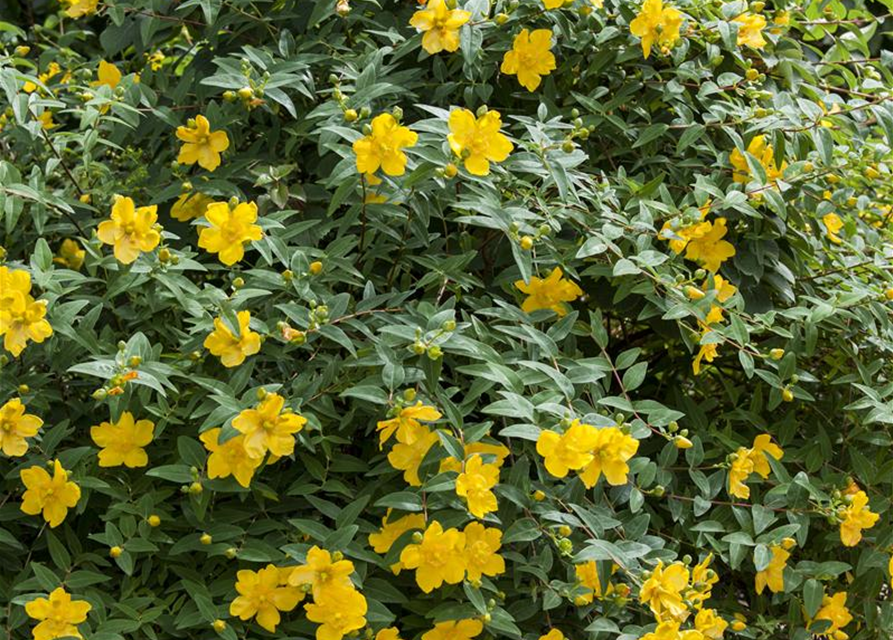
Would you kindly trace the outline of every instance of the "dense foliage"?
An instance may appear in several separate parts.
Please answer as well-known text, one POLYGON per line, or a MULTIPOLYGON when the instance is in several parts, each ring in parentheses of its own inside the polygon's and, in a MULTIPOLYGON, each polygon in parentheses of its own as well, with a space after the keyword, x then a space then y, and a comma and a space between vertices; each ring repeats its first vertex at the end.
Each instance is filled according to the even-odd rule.
POLYGON ((0 621, 9 639, 346 638, 448 640, 511 638, 558 640, 882 639, 892 637, 893 355, 893 151, 893 57, 887 49, 893 1, 429 0, 42 0, 10 3, 0 29, 0 337, 0 470, 0 621))

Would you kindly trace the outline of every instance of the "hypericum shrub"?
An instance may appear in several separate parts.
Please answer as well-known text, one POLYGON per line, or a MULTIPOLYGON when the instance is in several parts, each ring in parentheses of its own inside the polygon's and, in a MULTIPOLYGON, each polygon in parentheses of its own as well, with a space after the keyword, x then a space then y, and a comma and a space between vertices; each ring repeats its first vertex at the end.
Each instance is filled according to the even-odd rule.
POLYGON ((883 640, 893 635, 893 563, 893 268, 893 56, 889 53, 893 3, 858 0, 496 0, 39 0, 7 4, 0 28, 0 469, 0 626, 10 639, 171 640, 182 639, 543 640, 883 640))

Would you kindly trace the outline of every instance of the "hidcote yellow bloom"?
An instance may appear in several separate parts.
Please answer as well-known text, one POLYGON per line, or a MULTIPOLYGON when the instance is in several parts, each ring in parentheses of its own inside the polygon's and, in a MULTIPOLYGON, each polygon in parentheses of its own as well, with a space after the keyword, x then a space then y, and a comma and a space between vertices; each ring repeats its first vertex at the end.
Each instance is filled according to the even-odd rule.
POLYGON ((640 602, 648 605, 657 620, 663 620, 665 615, 675 620, 680 620, 687 614, 687 608, 682 595, 689 583, 689 570, 681 562, 675 562, 665 568, 662 561, 658 561, 657 565, 650 576, 641 587, 640 594, 640 602))
POLYGON ((244 258, 244 245, 252 241, 258 241, 264 236, 260 226, 256 225, 258 214, 257 206, 254 202, 240 203, 232 208, 228 202, 214 202, 207 205, 204 214, 210 226, 202 228, 199 235, 198 246, 212 253, 216 253, 221 263, 231 266, 244 258))
POLYGON ((593 488, 603 473, 609 485, 616 486, 626 484, 629 467, 627 463, 637 452, 639 445, 639 441, 615 427, 596 429, 596 442, 591 451, 593 459, 580 473, 580 477, 587 488, 593 488))
POLYGON ((651 49, 655 42, 663 48, 671 48, 680 37, 680 30, 683 18, 681 12, 671 6, 664 7, 662 0, 645 0, 638 15, 630 24, 630 30, 633 35, 640 38, 644 56, 646 60, 650 55, 651 49))
POLYGON ((378 422, 376 427, 380 436, 380 446, 387 442, 396 431, 399 441, 406 441, 409 436, 410 429, 417 427, 423 422, 432 422, 440 419, 442 415, 435 407, 426 405, 419 401, 413 406, 403 407, 396 417, 378 422))
POLYGON ((750 498, 750 489, 745 483, 750 474, 756 472, 764 479, 768 478, 771 470, 767 455, 777 460, 781 459, 784 454, 782 449, 771 441, 771 437, 767 434, 761 434, 755 438, 752 448, 740 447, 736 452, 729 471, 729 494, 739 498, 746 499, 750 498))
POLYGON ((339 593, 354 588, 350 579, 355 567, 351 561, 342 559, 333 562, 331 553, 314 545, 308 552, 306 558, 306 564, 294 568, 290 574, 288 581, 289 585, 297 587, 309 586, 315 601, 328 597, 337 598, 339 593))
POLYGON ((588 562, 575 565, 575 574, 580 586, 585 587, 588 591, 577 597, 575 604, 587 604, 593 602, 594 599, 600 599, 606 595, 613 593, 614 589, 613 584, 608 584, 606 592, 602 586, 598 574, 596 561, 588 561, 588 562))
POLYGON ((516 75, 519 83, 529 91, 534 92, 541 83, 541 77, 549 75, 556 67, 556 60, 554 55, 551 51, 552 41, 552 31, 547 29, 539 29, 529 33, 527 29, 523 29, 514 39, 512 49, 505 53, 500 70, 507 75, 516 75))
POLYGON ((307 421, 304 417, 294 413, 289 408, 285 408, 285 399, 277 393, 268 393, 256 408, 243 410, 232 422, 233 427, 245 436, 244 445, 249 457, 263 457, 268 450, 272 455, 279 457, 291 455, 294 449, 295 439, 294 434, 302 430, 307 421))
POLYGON ((474 176, 487 176, 490 172, 490 162, 503 162, 513 150, 513 145, 509 139, 500 132, 502 124, 500 113, 490 109, 478 118, 468 109, 457 109, 450 112, 448 142, 454 154, 462 158, 465 169, 474 176))
POLYGON ((388 455, 388 461, 396 469, 404 471, 404 479, 411 486, 421 486, 421 481, 418 474, 420 466, 430 448, 439 441, 438 435, 422 425, 411 426, 407 429, 405 441, 400 441, 391 451, 388 455))
POLYGON ((459 496, 465 498, 470 512, 475 518, 483 518, 486 514, 497 510, 498 506, 496 497, 491 489, 498 483, 499 475, 499 467, 494 464, 485 464, 480 455, 473 455, 465 464, 465 470, 456 478, 456 491, 459 496))
POLYGON ((434 521, 428 527, 419 543, 407 545, 401 552, 400 561, 408 569, 415 569, 415 578, 418 585, 426 594, 445 583, 456 584, 462 581, 466 573, 465 535, 452 527, 445 532, 439 522, 434 521))
POLYGON ((349 590, 327 595, 311 604, 305 604, 304 607, 308 620, 322 625, 316 629, 316 640, 341 640, 345 635, 362 628, 366 625, 365 615, 367 611, 367 603, 365 597, 353 588, 349 590))
POLYGON ((755 582, 755 590, 759 596, 767 586, 772 593, 784 592, 784 586, 783 573, 791 554, 780 545, 771 545, 770 550, 772 554, 772 558, 768 566, 764 569, 756 573, 755 582))
MULTIPOLYGON (((491 464, 501 468, 506 458, 510 453, 509 449, 503 445, 499 444, 490 444, 480 441, 464 445, 465 461, 476 454, 481 454, 485 456, 493 456, 493 460, 491 464)), ((450 471, 461 473, 463 468, 463 462, 451 456, 440 461, 439 473, 450 471)))
POLYGON ((828 239, 835 244, 842 244, 842 239, 838 234, 844 226, 844 223, 838 215, 834 213, 828 213, 822 217, 822 222, 825 227, 828 239))
POLYGON ((172 217, 177 220, 185 222, 197 218, 204 216, 209 205, 213 203, 213 199, 201 193, 183 193, 172 206, 170 212, 172 217))
POLYGON ((85 621, 92 607, 88 602, 80 600, 72 600, 71 596, 63 587, 59 587, 50 593, 48 598, 38 598, 25 604, 25 611, 30 618, 40 621, 32 630, 33 640, 54 640, 58 638, 83 638, 76 627, 85 621))
POLYGON ((398 629, 391 627, 392 628, 381 629, 375 636, 375 640, 401 640, 398 629))
POLYGON ((710 232, 712 228, 712 224, 704 221, 678 229, 673 229, 671 221, 665 221, 659 235, 662 240, 668 241, 670 249, 678 255, 684 251, 690 241, 703 236, 710 232))
POLYGON ((492 577, 505 573, 505 563, 503 557, 497 553, 501 546, 502 531, 497 528, 487 528, 476 522, 471 522, 464 529, 467 579, 471 581, 479 581, 482 575, 492 577))
POLYGON ((410 20, 409 24, 424 34, 422 38, 422 47, 428 53, 433 55, 443 51, 453 52, 458 49, 460 42, 459 29, 468 22, 471 16, 470 12, 457 9, 450 10, 444 0, 430 0, 424 8, 416 11, 410 20))
POLYGON ((100 60, 97 72, 97 80, 90 83, 92 87, 107 86, 112 89, 116 88, 122 79, 122 75, 115 64, 100 60))
POLYGON ((244 445, 245 435, 239 435, 221 443, 219 439, 222 429, 214 428, 200 434, 200 439, 210 454, 207 461, 208 477, 211 479, 228 477, 232 475, 241 486, 248 488, 256 470, 263 461, 263 457, 252 458, 247 452, 244 445))
POLYGON ((721 640, 726 629, 729 626, 727 621, 717 615, 715 609, 702 609, 695 615, 695 629, 701 633, 707 640, 721 640))
POLYGON ((727 233, 726 218, 718 218, 712 223, 706 223, 711 225, 710 229, 702 236, 691 239, 687 245, 685 258, 697 262, 707 270, 715 273, 719 270, 723 262, 737 254, 735 247, 727 241, 722 239, 727 233))
POLYGON ((822 605, 816 614, 814 621, 822 620, 826 620, 830 622, 830 626, 821 633, 826 636, 835 640, 847 640, 848 635, 841 630, 852 621, 853 617, 846 606, 847 592, 838 592, 832 596, 824 595, 822 605))
POLYGON ((784 454, 783 450, 779 446, 772 442, 771 436, 767 434, 760 434, 755 438, 750 454, 754 462, 754 472, 758 473, 763 479, 767 479, 771 471, 771 467, 768 461, 768 455, 777 460, 783 459, 784 454))
POLYGON ((598 442, 598 430, 592 426, 575 419, 565 433, 560 435, 552 431, 543 431, 538 438, 536 446, 537 453, 544 457, 544 465, 549 473, 558 478, 565 478, 570 470, 579 470, 589 464, 593 459, 592 451, 598 442))
POLYGON ((546 634, 540 636, 539 640, 566 640, 565 636, 560 630, 556 629, 552 629, 546 634))
POLYGON ((75 239, 65 238, 61 244, 58 255, 53 258, 53 262, 73 270, 79 270, 83 263, 86 251, 82 248, 75 239))
POLYGON ((117 423, 103 422, 98 426, 91 427, 90 434, 95 444, 101 448, 98 457, 100 467, 112 467, 124 465, 130 468, 145 467, 148 463, 148 457, 143 447, 147 446, 153 439, 154 425, 150 420, 144 420, 134 421, 133 415, 125 410, 121 415, 117 423))
POLYGON ((843 520, 840 525, 840 534, 841 542, 846 546, 851 547, 856 545, 862 540, 862 530, 872 528, 879 519, 879 515, 868 508, 868 498, 865 492, 860 490, 853 495, 848 497, 849 503, 842 514, 843 520))
POLYGON ((257 571, 241 570, 237 572, 237 581, 235 588, 239 594, 230 605, 229 610, 230 615, 237 616, 242 620, 248 620, 256 616, 257 623, 272 634, 281 620, 280 611, 292 611, 304 597, 304 592, 294 587, 282 586, 280 582, 280 570, 270 563, 266 568, 257 571))
POLYGON ((376 553, 382 554, 386 554, 399 537, 405 532, 416 529, 421 530, 425 530, 425 517, 421 514, 411 514, 404 516, 392 521, 390 520, 391 510, 389 509, 386 515, 382 520, 382 526, 380 530, 368 535, 368 541, 376 553))
MULTIPOLYGON (((752 156, 762 165, 769 183, 774 183, 781 178, 788 164, 784 160, 779 168, 776 164, 773 145, 766 143, 766 135, 757 135, 748 143, 747 152, 752 156)), ((751 180, 751 171, 744 154, 736 148, 730 153, 729 160, 734 169, 733 179, 736 183, 745 184, 751 180)))
POLYGON ((681 623, 677 620, 668 620, 659 622, 655 630, 643 636, 639 640, 703 640, 702 634, 695 630, 689 630, 680 632, 679 628, 681 623))
POLYGON ((62 3, 66 5, 66 15, 72 18, 77 18, 92 14, 96 12, 98 3, 99 0, 62 0, 62 3))
POLYGON ((80 487, 75 483, 68 480, 68 472, 64 469, 59 461, 54 460, 54 476, 49 474, 42 465, 35 465, 20 472, 21 479, 26 488, 20 510, 29 515, 41 514, 52 529, 62 523, 66 516, 68 509, 75 507, 81 496, 80 487))
POLYGON ((133 200, 128 197, 117 197, 113 205, 109 220, 102 221, 97 228, 97 236, 105 244, 114 246, 115 259, 124 264, 132 264, 142 252, 150 252, 159 244, 161 237, 157 223, 157 206, 153 205, 136 208, 133 200))
POLYGON ((423 634, 420 640, 470 640, 480 634, 483 629, 483 625, 481 621, 476 619, 463 619, 436 623, 434 628, 423 634))
POLYGON ((187 126, 178 127, 176 133, 177 138, 184 142, 180 150, 177 160, 179 164, 192 165, 197 162, 202 168, 212 172, 221 164, 220 154, 229 147, 230 141, 225 131, 211 131, 209 122, 205 116, 197 115, 193 122, 191 119, 187 126))
POLYGON ((15 357, 21 354, 29 340, 40 343, 53 334, 52 327, 44 317, 46 313, 46 302, 35 300, 30 294, 31 286, 30 274, 24 270, 11 270, 7 267, 0 265, 0 336, 4 336, 4 348, 15 357))
POLYGON ((407 157, 403 149, 415 146, 418 140, 418 135, 407 127, 400 125, 391 113, 384 113, 377 116, 372 120, 370 133, 353 143, 353 150, 356 156, 356 168, 359 173, 372 177, 380 167, 388 176, 402 176, 406 171, 407 157))
POLYGON ((734 22, 738 24, 738 29, 737 42, 738 46, 746 45, 756 49, 761 49, 767 44, 762 34, 762 30, 766 27, 766 20, 764 16, 758 14, 744 13, 735 18, 734 22))
POLYGON ((34 415, 25 413, 26 409, 20 398, 13 398, 0 407, 0 449, 6 456, 15 457, 23 456, 27 452, 28 446, 26 439, 36 436, 43 423, 42 419, 34 415))
POLYGON ((238 312, 237 317, 239 325, 239 335, 237 339, 222 318, 215 318, 214 323, 214 331, 207 336, 203 344, 213 355, 220 357, 222 363, 225 367, 230 368, 240 365, 248 356, 258 353, 260 349, 260 335, 252 331, 249 327, 251 315, 248 310, 238 312))
POLYGON ((560 318, 567 314, 566 302, 572 302, 583 294, 582 289, 573 281, 564 278, 563 273, 560 267, 555 267, 549 275, 544 279, 532 275, 529 285, 522 280, 518 280, 514 283, 515 287, 528 296, 521 305, 522 310, 528 313, 543 309, 552 309, 560 318))

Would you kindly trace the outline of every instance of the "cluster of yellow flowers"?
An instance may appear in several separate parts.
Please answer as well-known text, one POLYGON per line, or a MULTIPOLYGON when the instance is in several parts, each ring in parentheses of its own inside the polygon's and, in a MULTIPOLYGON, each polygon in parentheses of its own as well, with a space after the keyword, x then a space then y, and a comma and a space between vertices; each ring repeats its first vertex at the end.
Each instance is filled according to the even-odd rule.
POLYGON ((626 483, 629 470, 628 462, 638 450, 639 441, 616 427, 597 428, 581 422, 577 418, 562 435, 552 431, 543 431, 538 438, 536 445, 537 452, 544 457, 544 464, 549 473, 558 478, 565 478, 571 470, 578 471, 580 479, 587 488, 592 488, 603 474, 609 485, 618 486, 626 483))
MULTIPOLYGON (((466 170, 472 175, 483 176, 489 175, 491 162, 503 162, 513 150, 512 142, 500 132, 502 125, 501 117, 498 111, 480 109, 478 117, 467 109, 456 109, 451 112, 449 118, 450 134, 446 137, 453 152, 463 163, 466 170)), ((392 114, 384 113, 375 117, 366 128, 364 137, 352 143, 356 158, 356 168, 370 184, 378 184, 380 180, 375 174, 380 168, 387 176, 402 176, 405 172, 408 159, 403 149, 414 147, 419 136, 407 127, 401 125, 392 114)))
POLYGON ((24 350, 29 340, 40 343, 52 335, 53 330, 46 318, 46 302, 34 299, 31 294, 31 276, 26 270, 12 270, 4 266, 0 266, 0 336, 4 336, 4 348, 16 357, 24 350))

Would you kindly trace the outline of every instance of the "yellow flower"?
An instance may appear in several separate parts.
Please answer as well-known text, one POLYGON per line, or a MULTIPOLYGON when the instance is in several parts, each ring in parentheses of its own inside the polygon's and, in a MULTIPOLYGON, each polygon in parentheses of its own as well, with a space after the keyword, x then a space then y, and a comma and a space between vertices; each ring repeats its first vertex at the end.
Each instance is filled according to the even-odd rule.
POLYGON ((285 399, 277 393, 268 393, 255 409, 244 409, 232 422, 233 427, 245 436, 244 447, 249 456, 257 458, 264 456, 267 451, 278 458, 293 454, 295 440, 294 434, 302 430, 307 421, 304 417, 294 413, 288 408, 284 409, 285 399))
MULTIPOLYGON (((402 149, 415 146, 418 140, 418 135, 407 127, 399 124, 392 114, 384 113, 373 118, 371 125, 371 133, 353 143, 353 150, 356 156, 356 165, 357 171, 371 177, 380 167, 388 176, 400 176, 405 173, 407 157, 402 149)), ((370 178, 370 184, 374 184, 370 178)))
POLYGON ((640 602, 649 606, 656 619, 661 620, 665 614, 676 620, 682 619, 687 613, 687 606, 682 598, 683 591, 687 588, 690 574, 688 569, 681 562, 675 562, 664 569, 662 560, 657 565, 650 576, 641 587, 640 594, 640 602))
POLYGON ((744 499, 748 499, 750 495, 750 488, 744 483, 754 470, 754 461, 749 450, 741 446, 735 454, 736 458, 732 461, 729 472, 729 483, 728 492, 733 496, 744 499))
POLYGON ((172 205, 170 213, 174 219, 185 222, 205 215, 208 206, 213 203, 213 199, 201 193, 184 193, 179 196, 177 201, 172 205))
POLYGON ((36 301, 30 294, 31 286, 30 274, 23 270, 12 270, 0 265, 0 335, 4 336, 4 348, 17 357, 26 347, 28 340, 41 343, 54 332, 48 321, 44 319, 46 312, 46 301, 36 301))
POLYGON ((697 631, 691 630, 680 632, 679 628, 681 623, 677 620, 662 621, 658 620, 659 623, 654 631, 642 636, 641 640, 703 640, 702 634, 697 631))
POLYGON ((160 243, 161 235, 156 227, 157 217, 157 206, 154 205, 136 208, 133 200, 128 197, 116 197, 109 219, 100 223, 97 230, 97 236, 104 244, 113 245, 115 258, 123 264, 130 264, 134 262, 141 252, 150 252, 160 243))
MULTIPOLYGON (((588 561, 588 562, 575 565, 575 576, 580 585, 588 590, 577 598, 578 604, 589 604, 595 599, 599 599, 614 592, 614 588, 613 584, 608 584, 606 592, 602 586, 598 574, 596 561, 588 561)), ((612 566, 612 575, 616 567, 612 566)))
POLYGON ((761 49, 767 44, 762 35, 762 31, 766 26, 766 19, 762 15, 749 13, 744 13, 735 18, 734 22, 738 23, 738 28, 737 45, 740 46, 746 45, 756 49, 761 49))
POLYGON ((555 267, 549 275, 544 279, 532 275, 529 285, 522 280, 515 281, 514 286, 529 296, 522 303, 521 309, 528 313, 543 309, 552 309, 560 318, 567 314, 566 302, 572 302, 583 294, 582 289, 575 283, 568 279, 564 279, 563 273, 560 267, 555 267))
POLYGON ((6 455, 12 457, 19 457, 24 455, 29 447, 26 438, 35 437, 43 424, 43 420, 34 415, 25 413, 26 408, 19 398, 13 398, 0 407, 0 449, 6 455))
POLYGON ((826 229, 826 235, 830 241, 836 244, 840 244, 843 242, 838 233, 843 227, 844 223, 838 215, 834 213, 829 213, 823 216, 822 221, 826 229))
POLYGON ((560 630, 556 629, 552 629, 546 634, 540 636, 539 640, 566 640, 565 636, 560 630))
POLYGON ((54 460, 54 474, 52 478, 47 471, 40 465, 33 466, 20 472, 20 477, 26 488, 20 510, 29 515, 36 515, 42 513, 44 519, 52 529, 62 523, 66 516, 68 509, 75 507, 81 495, 80 487, 75 483, 68 480, 68 472, 64 469, 59 461, 54 460))
POLYGON ((25 611, 30 618, 40 621, 32 630, 33 640, 53 640, 57 638, 80 638, 84 637, 77 631, 77 626, 85 621, 88 613, 92 607, 88 602, 80 600, 73 600, 63 587, 59 587, 49 594, 49 598, 38 598, 25 604, 25 611))
POLYGON ((704 637, 710 640, 720 640, 728 626, 728 622, 717 615, 715 609, 703 609, 697 612, 694 623, 696 630, 700 632, 704 637))
POLYGON ((846 546, 851 547, 856 545, 862 540, 862 530, 872 528, 879 519, 879 515, 868 508, 868 498, 864 491, 860 491, 849 497, 850 503, 844 510, 843 519, 840 525, 840 534, 841 542, 846 546))
POLYGON ((256 470, 263 461, 263 457, 252 458, 248 454, 244 445, 245 436, 239 435, 221 443, 219 440, 221 428, 214 428, 200 434, 200 438, 205 447, 210 453, 207 463, 208 475, 209 479, 224 478, 232 475, 240 485, 247 488, 256 470))
POLYGON ((97 10, 98 0, 61 0, 66 6, 66 15, 72 18, 77 18, 95 13, 97 10))
POLYGON ((305 585, 310 586, 314 600, 318 601, 327 597, 337 598, 340 593, 354 588, 349 576, 355 571, 352 561, 340 559, 333 563, 331 553, 314 545, 308 552, 306 558, 306 564, 294 568, 290 574, 288 582, 291 586, 300 587, 305 585))
POLYGON ((419 400, 416 405, 402 408, 395 418, 378 422, 376 427, 380 436, 380 446, 387 442, 396 431, 398 440, 405 441, 410 429, 420 426, 420 422, 432 422, 440 419, 442 415, 434 406, 425 405, 419 400))
POLYGON ((645 0, 639 14, 630 24, 630 30, 633 35, 640 38, 644 56, 646 60, 650 55, 652 46, 656 41, 662 48, 671 48, 680 37, 680 32, 683 16, 678 10, 672 7, 664 7, 662 0, 645 0))
POLYGON ((476 619, 463 619, 436 623, 434 628, 425 633, 421 636, 421 640, 470 640, 480 634, 483 629, 483 625, 481 621, 476 619))
MULTIPOLYGON (((501 468, 505 459, 510 453, 509 449, 503 445, 499 444, 490 444, 480 441, 464 445, 465 460, 476 454, 480 454, 495 457, 491 464, 501 468)), ((450 471, 458 473, 462 473, 463 462, 451 456, 440 461, 439 473, 450 471)))
POLYGON ((704 235, 692 239, 687 245, 685 258, 697 262, 709 271, 716 273, 724 261, 736 255, 735 247, 730 243, 722 239, 727 233, 726 218, 718 218, 712 223, 706 223, 711 225, 710 229, 704 235))
POLYGON ((560 435, 552 431, 543 431, 538 438, 536 446, 537 453, 544 457, 544 463, 547 470, 550 474, 558 478, 565 478, 570 470, 579 470, 589 464, 593 459, 592 451, 598 442, 598 430, 592 426, 575 419, 565 433, 560 435))
POLYGON ((241 570, 237 572, 237 582, 234 587, 239 594, 230 605, 229 610, 230 615, 237 616, 244 621, 256 616, 258 624, 267 631, 274 632, 281 619, 280 611, 292 611, 304 597, 304 592, 294 587, 280 585, 280 570, 270 563, 266 568, 257 571, 241 570))
POLYGON ((767 455, 777 460, 782 459, 784 453, 780 446, 773 443, 770 435, 766 434, 761 434, 756 437, 752 446, 751 453, 753 460, 753 470, 760 475, 763 479, 767 479, 771 471, 771 467, 768 461, 767 455))
POLYGON ((445 583, 456 584, 462 581, 466 573, 465 535, 454 528, 444 531, 439 522, 434 521, 428 527, 419 543, 407 545, 401 552, 400 561, 408 569, 416 569, 415 578, 418 585, 426 594, 445 583))
POLYGON ((469 581, 479 581, 482 575, 493 577, 505 573, 505 562, 502 556, 498 554, 501 545, 502 531, 496 528, 487 528, 476 522, 471 522, 464 528, 463 532, 465 539, 465 553, 467 576, 469 581))
POLYGON ((421 486, 421 481, 418 474, 420 466, 430 448, 439 441, 438 435, 422 425, 411 426, 407 429, 405 439, 396 444, 388 455, 388 461, 396 469, 404 471, 404 479, 411 486, 421 486))
POLYGON ((97 80, 90 83, 92 87, 106 86, 112 89, 116 88, 122 79, 122 75, 115 64, 100 60, 97 72, 97 80))
POLYGON ((565 0, 543 0, 543 4, 545 9, 550 10, 561 8, 565 4, 565 0))
POLYGON ((244 258, 244 245, 252 241, 258 241, 264 236, 260 226, 254 224, 257 219, 257 206, 254 202, 240 203, 233 208, 226 202, 214 202, 206 206, 205 217, 210 225, 201 229, 199 236, 198 246, 212 253, 217 253, 221 263, 231 266, 244 258))
POLYGON ((65 238, 60 247, 58 256, 53 258, 53 262, 74 270, 79 270, 84 262, 85 251, 75 239, 65 238))
POLYGON ((704 560, 691 569, 690 588, 685 595, 685 599, 691 602, 694 606, 699 607, 703 604, 703 602, 711 597, 712 588, 719 580, 719 576, 709 567, 713 559, 713 553, 706 555, 704 560))
POLYGON ((341 640, 345 635, 362 628, 366 625, 365 615, 367 611, 367 603, 365 597, 353 588, 349 590, 331 593, 322 598, 318 598, 313 604, 305 604, 304 608, 308 619, 321 625, 317 629, 316 636, 317 640, 341 640))
POLYGON ((213 355, 220 357, 222 363, 225 367, 230 368, 238 366, 249 356, 259 352, 261 344, 259 334, 250 330, 249 325, 251 316, 248 310, 238 312, 237 317, 239 325, 239 338, 235 336, 222 318, 215 318, 214 323, 214 331, 207 336, 203 344, 213 355))
POLYGON ((373 548, 376 553, 383 554, 387 553, 399 537, 405 532, 416 529, 425 530, 425 517, 421 514, 413 514, 407 515, 392 521, 390 519, 391 510, 389 509, 386 515, 382 520, 382 528, 377 532, 368 535, 368 539, 369 543, 373 548))
POLYGON ((555 56, 551 53, 552 39, 552 31, 547 29, 539 29, 529 33, 527 29, 523 29, 514 39, 512 50, 505 53, 500 69, 503 74, 516 75, 519 83, 531 92, 535 91, 541 82, 541 77, 549 75, 556 67, 555 56))
POLYGON ((469 511, 475 518, 483 518, 486 514, 497 510, 498 506, 496 496, 491 490, 498 482, 499 476, 499 467, 493 464, 485 464, 481 456, 475 454, 465 464, 465 468, 456 480, 456 494, 466 499, 469 511))
POLYGON ((402 640, 399 635, 399 630, 396 628, 390 627, 392 628, 381 629, 375 636, 375 640, 402 640))
POLYGON ((663 225, 659 235, 661 239, 669 242, 669 246, 672 251, 678 255, 684 251, 690 241, 702 237, 711 231, 712 227, 711 222, 699 222, 695 224, 687 226, 677 230, 673 229, 671 221, 666 221, 663 225))
POLYGON ((485 176, 490 174, 490 162, 503 162, 513 150, 513 145, 509 139, 499 131, 502 125, 500 113, 491 109, 478 118, 468 109, 457 109, 450 112, 448 141, 453 153, 462 158, 465 169, 473 175, 485 176))
POLYGON ((629 471, 628 461, 634 456, 638 449, 639 441, 615 427, 597 429, 595 444, 590 452, 593 457, 592 461, 580 472, 580 477, 587 488, 593 488, 603 473, 609 485, 616 486, 626 484, 629 471))
MULTIPOLYGON (((780 168, 776 164, 773 145, 767 143, 765 135, 757 135, 748 143, 747 153, 754 157, 764 168, 769 183, 774 183, 780 178, 787 167, 787 163, 783 161, 780 168)), ((751 179, 751 171, 746 156, 736 148, 731 153, 729 159, 734 168, 733 179, 736 183, 745 184, 751 179)))
MULTIPOLYGON (((228 148, 230 143, 225 131, 211 131, 209 122, 205 116, 197 115, 194 120, 194 126, 181 126, 177 128, 176 137, 184 143, 179 152, 177 162, 181 164, 190 165, 197 163, 206 170, 213 172, 221 163, 220 154, 228 148)), ((189 124, 193 124, 191 120, 189 124)))
POLYGON ((52 112, 48 110, 44 110, 38 117, 38 119, 41 123, 41 127, 45 130, 49 130, 59 125, 54 122, 52 112))
POLYGON ((443 51, 453 52, 457 50, 460 42, 459 33, 460 28, 468 22, 471 16, 470 12, 456 9, 450 10, 444 0, 430 0, 424 9, 416 11, 408 23, 424 34, 422 38, 422 47, 428 53, 433 55, 443 51))
POLYGON ((91 427, 90 434, 93 441, 101 448, 98 457, 100 467, 112 467, 124 465, 130 468, 145 467, 148 463, 148 457, 143 448, 153 440, 154 425, 150 420, 144 420, 134 421, 133 415, 126 411, 121 414, 118 423, 103 422, 98 426, 91 427))
POLYGON ((783 573, 791 554, 780 545, 771 545, 772 558, 768 566, 764 569, 756 573, 755 582, 756 593, 760 595, 767 586, 772 593, 779 593, 784 591, 784 586, 783 573))
POLYGON ((852 621, 853 617, 846 606, 847 592, 839 592, 832 596, 824 595, 822 605, 816 614, 815 621, 822 620, 826 620, 830 622, 830 626, 821 633, 828 637, 832 637, 836 640, 846 640, 849 636, 841 630, 852 621))

